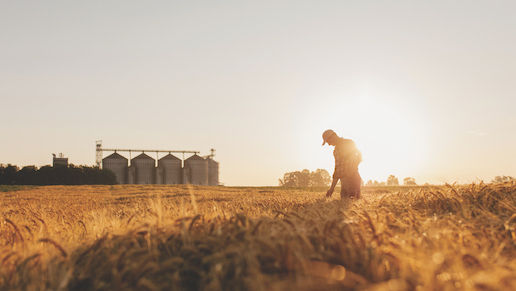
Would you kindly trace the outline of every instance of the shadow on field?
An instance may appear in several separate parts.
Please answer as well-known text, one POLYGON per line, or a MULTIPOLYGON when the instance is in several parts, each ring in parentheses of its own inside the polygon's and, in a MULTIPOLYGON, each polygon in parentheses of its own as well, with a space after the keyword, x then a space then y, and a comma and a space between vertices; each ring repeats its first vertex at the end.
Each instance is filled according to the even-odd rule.
POLYGON ((368 246, 362 233, 343 221, 342 213, 348 209, 351 204, 337 200, 330 201, 321 199, 296 211, 278 214, 275 218, 267 217, 252 219, 243 215, 236 215, 228 219, 209 219, 199 216, 177 219, 175 225, 160 227, 144 225, 123 235, 110 235, 102 237, 89 246, 82 247, 51 261, 44 271, 28 272, 30 263, 16 269, 17 274, 8 285, 14 288, 30 289, 31 285, 44 283, 48 289, 91 290, 196 290, 204 289, 215 290, 283 290, 287 289, 308 290, 343 290, 356 288, 391 278, 396 271, 395 262, 377 253, 368 246), (27 278, 27 274, 32 274, 33 278, 27 278))
POLYGON ((333 219, 337 218, 341 218, 351 207, 356 201, 345 199, 347 200, 330 200, 323 198, 321 198, 312 203, 304 204, 292 211, 286 214, 286 216, 293 215, 305 218, 312 218, 316 217, 323 220, 333 219))
POLYGON ((148 199, 154 199, 160 197, 158 198, 165 199, 183 197, 190 197, 191 195, 187 193, 178 193, 176 194, 169 194, 155 195, 157 194, 151 195, 146 195, 144 196, 140 195, 124 196, 115 198, 115 201, 122 201, 120 202, 126 201, 148 199))

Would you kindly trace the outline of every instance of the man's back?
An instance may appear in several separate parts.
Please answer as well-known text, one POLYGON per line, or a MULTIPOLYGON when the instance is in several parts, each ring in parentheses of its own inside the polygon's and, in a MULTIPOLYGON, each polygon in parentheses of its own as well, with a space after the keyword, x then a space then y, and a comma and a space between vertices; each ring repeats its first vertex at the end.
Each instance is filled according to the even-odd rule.
POLYGON ((349 139, 339 138, 335 146, 334 154, 335 160, 335 170, 334 177, 343 177, 348 176, 358 170, 358 165, 361 161, 361 154, 358 150, 353 140, 349 139))

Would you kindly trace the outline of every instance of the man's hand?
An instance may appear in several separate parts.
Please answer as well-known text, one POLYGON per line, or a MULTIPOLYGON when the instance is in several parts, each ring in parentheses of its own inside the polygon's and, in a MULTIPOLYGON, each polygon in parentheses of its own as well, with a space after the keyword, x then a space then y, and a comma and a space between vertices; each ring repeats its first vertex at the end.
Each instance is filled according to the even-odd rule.
POLYGON ((333 176, 333 180, 329 190, 327 191, 326 196, 327 198, 331 197, 334 191, 336 185, 339 179, 335 177, 335 173, 333 176))

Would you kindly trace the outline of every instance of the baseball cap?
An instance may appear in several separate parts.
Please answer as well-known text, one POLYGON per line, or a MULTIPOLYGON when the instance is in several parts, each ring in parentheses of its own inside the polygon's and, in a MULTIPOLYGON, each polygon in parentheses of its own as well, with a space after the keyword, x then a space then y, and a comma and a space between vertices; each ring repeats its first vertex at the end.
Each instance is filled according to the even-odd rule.
POLYGON ((337 134, 333 131, 334 130, 329 129, 325 131, 324 131, 322 135, 323 139, 323 144, 321 145, 325 145, 326 144, 328 139, 333 136, 337 134))

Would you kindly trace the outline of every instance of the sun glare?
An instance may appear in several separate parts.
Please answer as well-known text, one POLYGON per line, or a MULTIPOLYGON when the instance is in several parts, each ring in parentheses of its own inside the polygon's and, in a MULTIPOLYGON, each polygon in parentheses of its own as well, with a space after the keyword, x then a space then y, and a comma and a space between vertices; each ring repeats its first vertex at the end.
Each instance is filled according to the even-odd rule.
POLYGON ((344 138, 352 138, 363 155, 363 161, 359 168, 364 180, 385 180, 390 173, 400 177, 417 176, 425 161, 427 154, 427 144, 424 125, 421 117, 416 115, 407 108, 391 102, 383 101, 378 98, 368 97, 362 97, 353 102, 348 101, 339 108, 351 108, 343 114, 341 109, 335 109, 334 115, 322 125, 333 129, 344 138))

